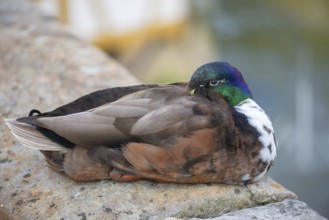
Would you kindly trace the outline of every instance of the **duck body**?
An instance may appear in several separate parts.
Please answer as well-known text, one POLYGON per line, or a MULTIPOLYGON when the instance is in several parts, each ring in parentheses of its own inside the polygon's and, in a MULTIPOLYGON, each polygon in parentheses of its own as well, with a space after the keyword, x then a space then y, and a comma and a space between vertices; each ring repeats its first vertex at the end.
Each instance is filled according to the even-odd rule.
POLYGON ((50 168, 66 175, 77 181, 86 181, 106 179, 111 179, 115 181, 129 181, 141 179, 147 179, 162 182, 197 183, 217 182, 231 184, 246 184, 260 180, 267 172, 275 159, 277 146, 272 125, 270 120, 262 109, 252 99, 249 90, 243 79, 242 86, 240 84, 240 72, 231 79, 237 70, 226 63, 215 62, 200 67, 193 75, 190 83, 178 83, 159 85, 142 85, 127 87, 112 88, 95 92, 80 98, 68 104, 49 112, 43 113, 33 110, 28 117, 16 119, 6 119, 7 124, 14 135, 23 145, 40 150, 45 156, 50 168))

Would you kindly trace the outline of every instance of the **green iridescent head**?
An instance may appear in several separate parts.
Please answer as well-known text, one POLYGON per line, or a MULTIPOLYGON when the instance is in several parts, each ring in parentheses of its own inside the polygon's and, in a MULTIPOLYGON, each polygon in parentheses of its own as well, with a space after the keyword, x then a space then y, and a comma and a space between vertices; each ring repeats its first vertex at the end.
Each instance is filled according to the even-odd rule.
POLYGON ((211 97, 211 94, 218 93, 222 95, 227 101, 227 102, 233 106, 237 105, 244 100, 248 98, 252 98, 252 95, 242 75, 236 68, 225 62, 213 62, 202 65, 194 72, 188 86, 192 89, 195 89, 195 94, 203 95, 209 98, 211 97))

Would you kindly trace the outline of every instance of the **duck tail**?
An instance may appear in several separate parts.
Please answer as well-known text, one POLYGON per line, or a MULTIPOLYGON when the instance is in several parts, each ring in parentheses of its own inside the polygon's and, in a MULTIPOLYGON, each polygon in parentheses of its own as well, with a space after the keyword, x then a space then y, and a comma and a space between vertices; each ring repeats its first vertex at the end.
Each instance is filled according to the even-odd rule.
POLYGON ((65 174, 64 164, 65 158, 66 153, 64 153, 61 151, 41 151, 41 152, 44 156, 46 160, 48 167, 54 171, 60 173, 65 174))
POLYGON ((57 151, 66 152, 70 149, 68 149, 44 136, 36 126, 26 123, 18 121, 15 119, 4 119, 4 120, 6 124, 9 128, 11 132, 17 139, 21 144, 27 147, 43 151, 57 151))

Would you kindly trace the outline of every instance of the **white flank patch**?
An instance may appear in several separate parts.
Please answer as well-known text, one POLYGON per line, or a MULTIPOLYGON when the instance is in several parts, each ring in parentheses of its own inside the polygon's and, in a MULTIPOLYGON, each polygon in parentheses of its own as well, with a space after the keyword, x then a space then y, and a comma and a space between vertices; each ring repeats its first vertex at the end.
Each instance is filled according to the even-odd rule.
POLYGON ((251 179, 250 174, 246 173, 248 174, 245 174, 241 177, 241 181, 244 181, 242 182, 247 181, 251 179))
POLYGON ((271 122, 269 118, 264 111, 264 110, 259 107, 252 99, 248 98, 235 107, 236 110, 246 116, 250 125, 254 127, 260 134, 259 139, 263 147, 259 153, 260 159, 264 162, 269 163, 275 159, 277 152, 277 144, 275 140, 273 127, 271 122), (271 145, 271 150, 270 148, 271 145))
POLYGON ((267 172, 267 167, 266 167, 263 172, 254 177, 252 181, 255 182, 257 182, 263 178, 267 172))

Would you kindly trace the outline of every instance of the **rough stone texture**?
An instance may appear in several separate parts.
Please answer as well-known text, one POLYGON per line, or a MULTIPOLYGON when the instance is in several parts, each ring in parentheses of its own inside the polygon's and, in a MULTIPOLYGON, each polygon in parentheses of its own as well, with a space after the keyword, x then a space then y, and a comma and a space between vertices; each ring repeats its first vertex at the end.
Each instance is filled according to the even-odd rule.
POLYGON ((271 179, 270 178, 266 178, 259 182, 254 184, 247 185, 247 187, 251 193, 252 197, 253 200, 258 203, 261 204, 273 203, 274 202, 281 201, 287 198, 293 198, 291 197, 291 193, 292 192, 288 191, 279 184, 275 182, 271 179), (272 187, 267 187, 270 186, 272 187))
MULTIPOLYGON (((263 206, 252 208, 245 209, 228 213, 216 218, 212 218, 211 220, 275 220, 279 219, 290 220, 324 220, 326 219, 313 210, 305 203, 297 200, 283 200, 285 201, 270 204, 263 206)), ((198 220, 193 218, 192 220, 198 220)))
MULTIPOLYGON (((198 185, 176 184, 160 184, 147 181, 141 181, 130 183, 116 183, 109 181, 105 181, 82 183, 72 181, 59 174, 52 172, 47 167, 40 152, 25 148, 17 143, 2 122, 0 128, 0 219, 4 219, 6 215, 14 219, 162 219, 168 217, 214 217, 227 212, 283 200, 287 198, 292 199, 297 197, 269 178, 256 185, 246 187, 242 186, 229 186, 218 184, 202 184, 198 185)), ((44 16, 33 7, 29 1, 17 0, 0 0, 0 105, 0 116, 10 118, 26 115, 31 109, 36 108, 42 111, 47 111, 87 93, 95 90, 113 86, 134 84, 138 81, 128 74, 126 70, 117 63, 95 48, 73 36, 67 31, 58 26, 56 22, 51 18, 44 16)))
POLYGON ((138 81, 133 77, 122 67, 118 63, 111 59, 94 47, 70 34, 59 26, 54 19, 44 16, 40 13, 26 0, 1 0, 0 3, 0 51, 1 55, 0 64, 0 80, 2 93, 0 93, 0 108, 2 116, 13 115, 12 111, 19 116, 26 115, 31 108, 40 108, 41 111, 48 110, 94 90, 113 86, 134 84, 138 81))

